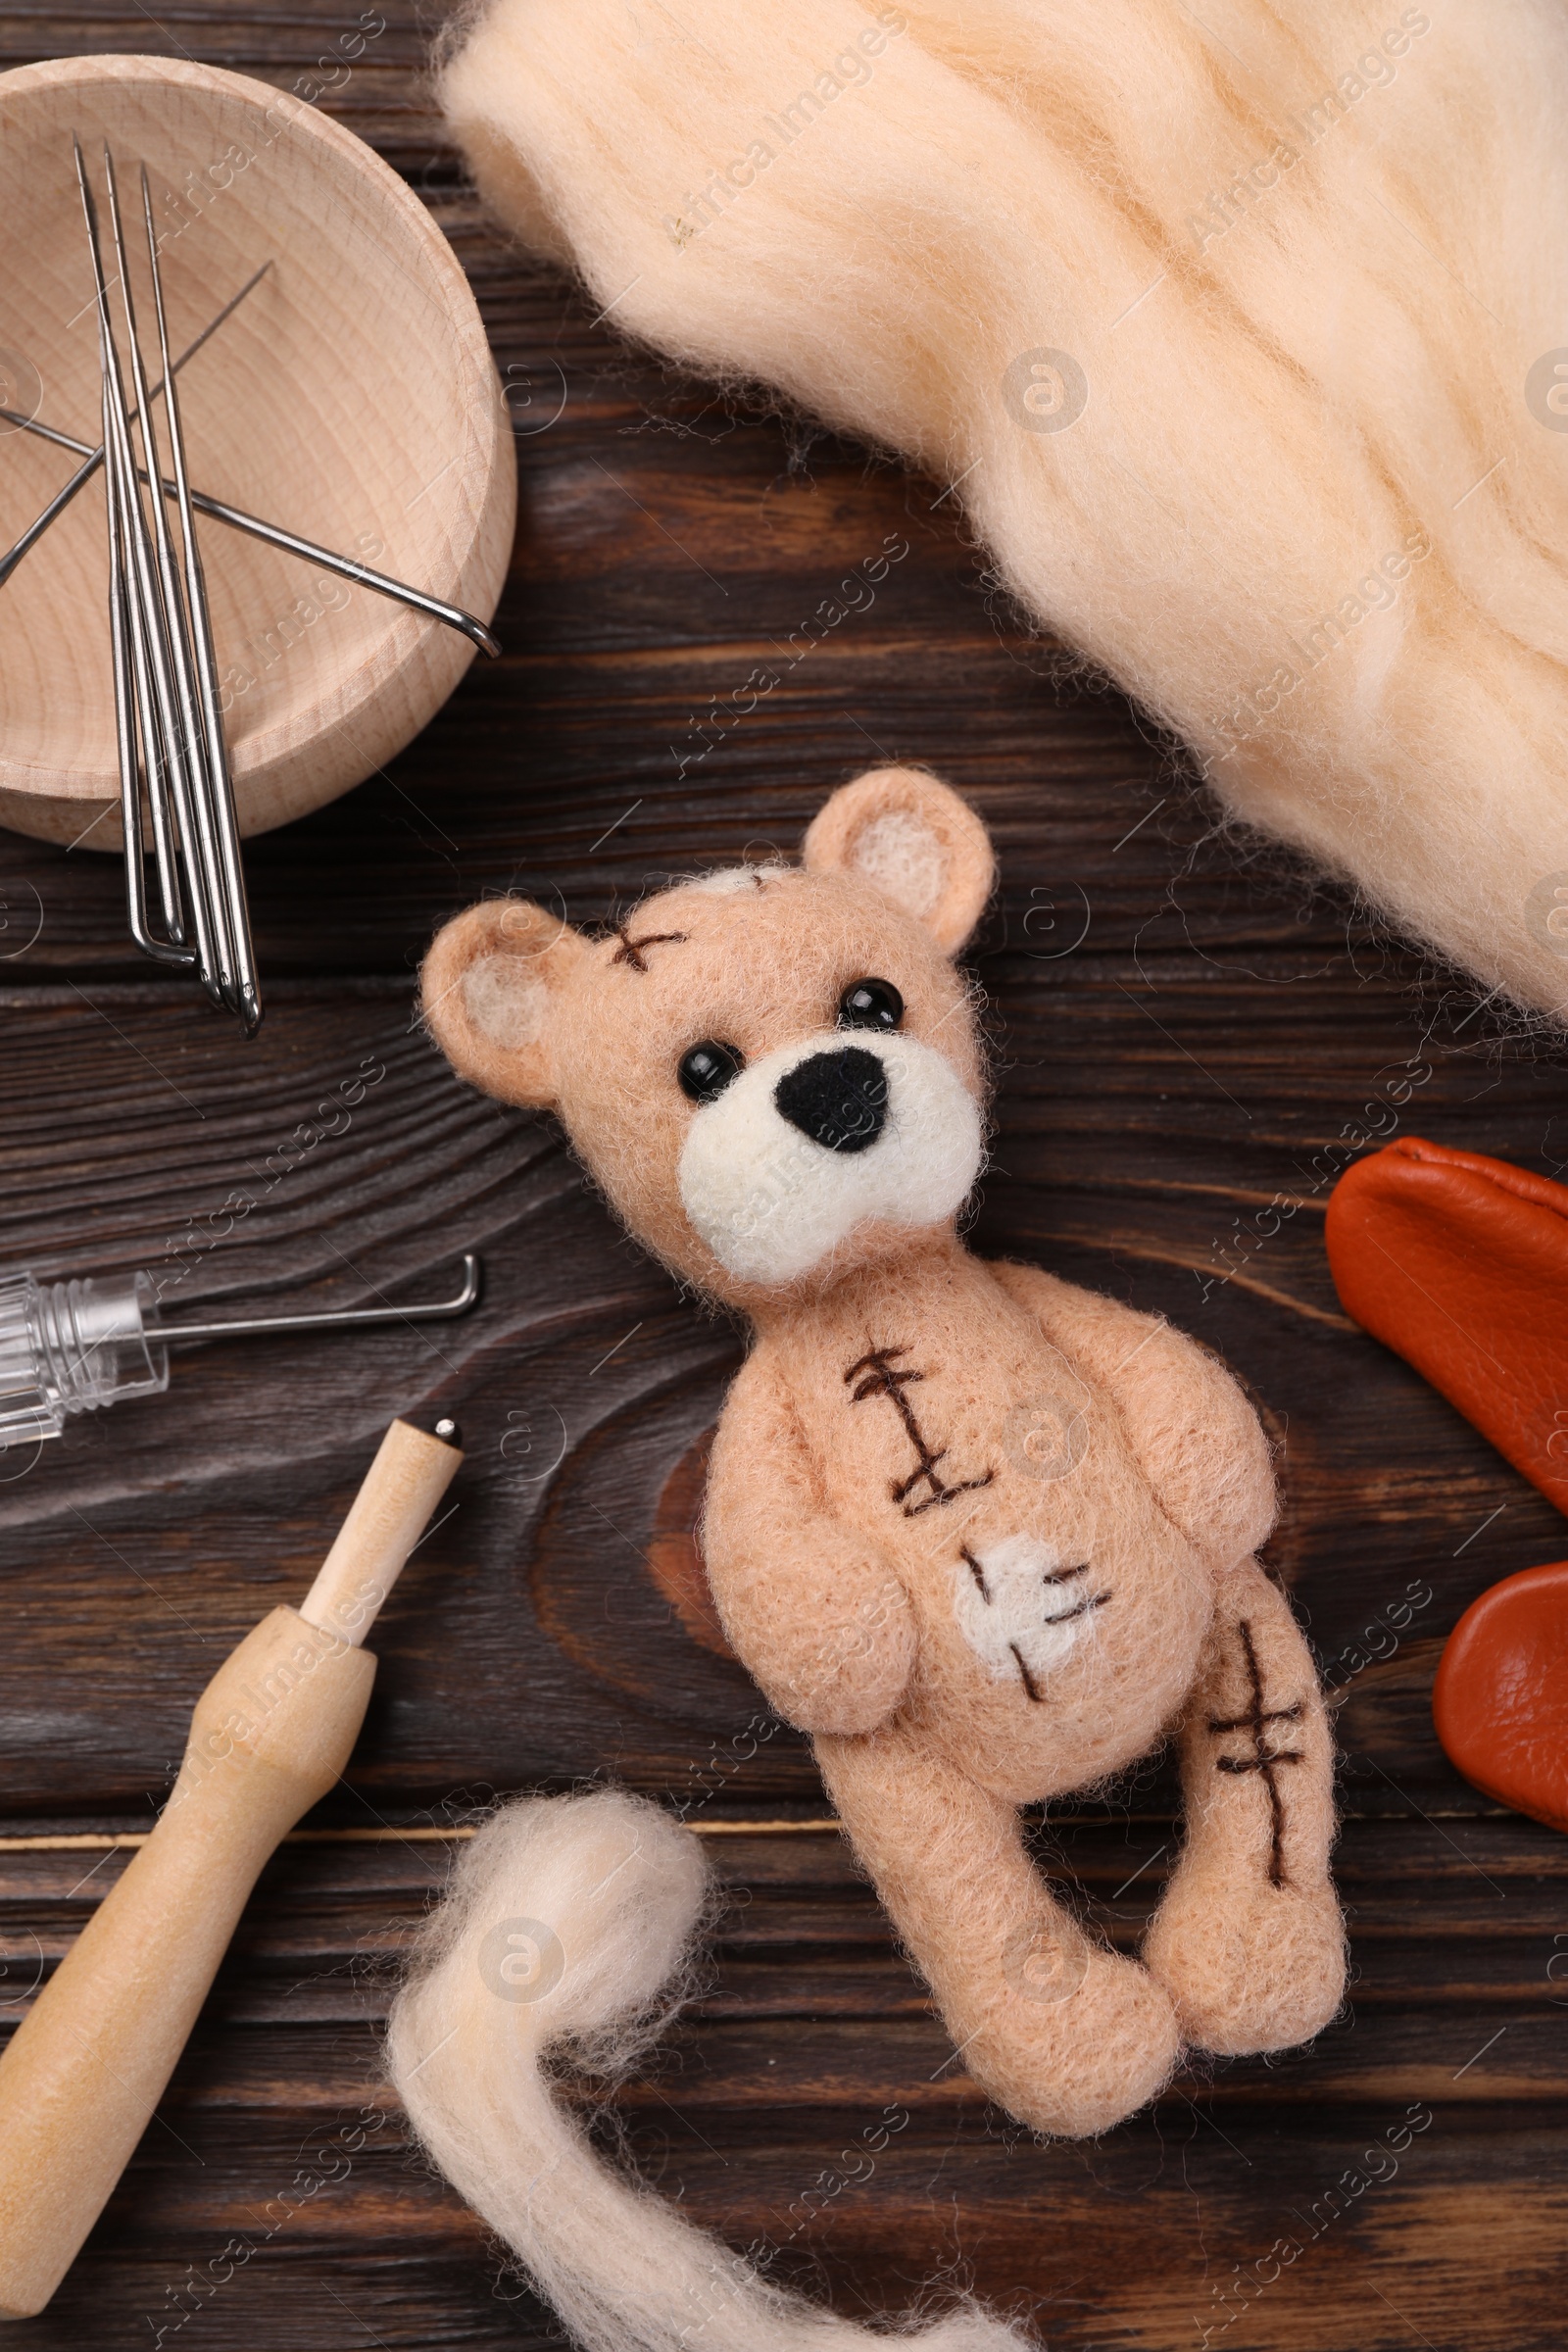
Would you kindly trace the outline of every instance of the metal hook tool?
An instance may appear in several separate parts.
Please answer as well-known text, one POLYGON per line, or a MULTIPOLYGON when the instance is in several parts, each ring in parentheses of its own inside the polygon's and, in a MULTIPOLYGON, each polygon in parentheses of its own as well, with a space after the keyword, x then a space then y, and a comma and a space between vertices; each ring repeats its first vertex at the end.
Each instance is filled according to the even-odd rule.
POLYGON ((169 1387, 168 1348, 174 1344, 299 1332, 322 1332, 460 1318, 474 1309, 482 1293, 482 1264, 476 1253, 462 1258, 462 1283, 455 1295, 434 1301, 243 1318, 215 1323, 166 1324, 159 1320, 155 1277, 145 1272, 42 1285, 26 1270, 0 1274, 0 1454, 12 1446, 61 1436, 67 1418, 131 1397, 164 1392, 169 1387))
POLYGON ((458 1317, 466 1314, 480 1301, 483 1267, 477 1253, 467 1252, 461 1258, 462 1285, 453 1298, 412 1305, 321 1311, 301 1315, 239 1319, 205 1325, 158 1324, 155 1335, 159 1345, 305 1330, 345 1329, 398 1321, 413 1322, 458 1317))

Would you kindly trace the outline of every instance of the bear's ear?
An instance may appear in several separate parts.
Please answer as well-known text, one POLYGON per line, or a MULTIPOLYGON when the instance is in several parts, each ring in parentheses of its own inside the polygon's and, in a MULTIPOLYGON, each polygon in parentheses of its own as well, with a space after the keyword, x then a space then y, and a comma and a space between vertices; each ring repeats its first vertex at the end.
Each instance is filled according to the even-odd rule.
POLYGON ((421 1008, 426 1026, 461 1077, 499 1099, 526 1107, 552 1107, 558 1093, 550 1039, 556 1004, 588 943, 562 918, 529 901, 508 898, 481 902, 447 923, 435 938, 421 970, 421 1008))
POLYGON ((835 793, 811 823, 803 845, 806 867, 814 872, 835 871, 863 878, 922 922, 947 955, 956 955, 971 934, 992 891, 995 867, 990 839, 979 817, 956 793, 928 772, 906 767, 873 769, 835 793))

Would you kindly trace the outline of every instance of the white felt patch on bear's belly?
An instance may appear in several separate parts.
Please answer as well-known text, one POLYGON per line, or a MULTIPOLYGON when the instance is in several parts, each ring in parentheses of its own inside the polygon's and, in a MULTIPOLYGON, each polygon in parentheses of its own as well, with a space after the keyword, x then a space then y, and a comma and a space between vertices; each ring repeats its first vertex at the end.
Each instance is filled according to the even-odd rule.
POLYGON ((967 1549, 953 1571, 955 1610, 961 1636, 995 1679, 1011 1679, 1036 1702, 1043 1696, 1042 1683, 1087 1636, 1110 1595, 1101 1588, 1091 1562, 1066 1556, 1037 1538, 1016 1534, 977 1551, 967 1549))

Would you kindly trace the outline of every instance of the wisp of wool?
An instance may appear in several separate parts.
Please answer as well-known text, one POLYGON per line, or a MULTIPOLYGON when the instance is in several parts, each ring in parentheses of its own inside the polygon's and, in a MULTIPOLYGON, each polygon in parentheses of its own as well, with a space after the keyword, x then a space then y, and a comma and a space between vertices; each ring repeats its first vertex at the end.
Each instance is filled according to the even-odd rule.
POLYGON ((1550 0, 1219 0, 1198 13, 1176 0, 684 0, 677 11, 610 0, 498 0, 462 20, 440 74, 444 107, 488 201, 533 249, 576 268, 618 324, 692 368, 758 383, 954 484, 1013 593, 1188 744, 1229 814, 1271 832, 1360 890, 1409 934, 1528 1006, 1568 1011, 1568 12, 1550 0))
POLYGON ((390 2018, 387 2051, 391 2080, 428 2155, 514 2255, 584 2352, 1026 2352, 1026 2336, 972 2304, 880 2334, 763 2280, 746 2260, 594 2152, 583 2124, 558 2093, 550 2062, 564 2047, 599 2075, 621 2076, 645 2050, 687 1987, 691 1940, 710 1903, 710 1874, 697 1838, 649 1801, 604 1789, 584 1796, 516 1800, 489 1820, 457 1865, 448 1896, 425 1925, 390 2018))

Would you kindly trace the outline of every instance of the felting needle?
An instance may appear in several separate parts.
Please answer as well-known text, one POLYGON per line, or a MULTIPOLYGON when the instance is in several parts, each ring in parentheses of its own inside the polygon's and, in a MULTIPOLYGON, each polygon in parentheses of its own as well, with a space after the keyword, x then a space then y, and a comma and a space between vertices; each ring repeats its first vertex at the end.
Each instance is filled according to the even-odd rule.
MULTIPOLYGON (((116 448, 106 374, 104 396, 105 421, 111 458, 104 470, 111 528, 111 576, 117 569, 121 599, 120 615, 128 646, 129 667, 119 680, 130 688, 129 711, 134 722, 130 750, 134 760, 136 732, 140 733, 143 767, 159 864, 160 891, 169 945, 177 952, 185 952, 186 934, 178 871, 176 839, 147 654, 144 615, 131 588, 130 524, 125 510, 126 487, 116 448)), ((132 923, 132 935, 139 947, 145 945, 132 923)), ((188 950, 188 962, 195 964, 195 950, 188 950)), ((122 802, 126 772, 122 762, 122 802)), ((156 954, 149 939, 145 950, 156 954)))
MULTIPOLYGON (((179 511, 188 615, 205 740, 207 781, 221 874, 239 1012, 248 1034, 254 1033, 262 1015, 230 767, 221 716, 216 658, 206 585, 192 515, 178 390, 170 356, 167 318, 148 174, 142 164, 140 181, 161 361, 168 389, 165 408, 179 511)), ((149 417, 144 423, 150 466, 156 470, 156 453, 149 417)), ((163 500, 153 502, 162 512, 163 500)))
MULTIPOLYGON (((141 820, 142 773, 137 751, 138 701, 131 655, 123 524, 117 467, 106 468, 110 562, 110 609, 117 749, 122 790, 122 813, 128 925, 134 944, 151 958, 188 968, 194 961, 194 953, 184 947, 172 845, 168 833, 167 807, 162 795, 148 791, 167 940, 155 939, 147 923, 145 866, 141 820)), ((108 380, 102 392, 106 448, 110 432, 108 380)))
POLYGON ((106 391, 110 463, 118 468, 119 502, 129 553, 127 600, 138 658, 152 690, 144 710, 144 730, 152 734, 146 713, 154 713, 162 755, 153 760, 150 791, 166 776, 172 791, 184 858, 199 968, 210 997, 220 1004, 214 981, 215 961, 210 914, 198 865, 192 859, 197 828, 189 803, 187 770, 180 753, 178 719, 170 674, 165 616, 160 603, 150 538, 137 485, 137 474, 130 446, 124 391, 111 320, 97 213, 79 143, 74 136, 74 150, 90 249, 100 319, 100 345, 106 391))
MULTIPOLYGON (((172 766, 172 710, 165 687, 160 691, 159 653, 146 580, 145 523, 134 486, 134 473, 122 424, 124 401, 109 306, 96 209, 78 143, 74 142, 97 297, 105 442, 109 455, 105 480, 122 548, 123 612, 128 622, 135 704, 143 745, 147 790, 154 813, 155 838, 172 858, 177 818, 181 843, 187 836, 188 814, 182 796, 182 775, 172 766)), ((172 902, 178 916, 180 900, 171 867, 163 867, 160 880, 167 909, 172 902)), ((205 959, 206 916, 199 904, 195 909, 198 959, 205 959)), ((172 944, 184 944, 183 921, 171 932, 172 944)))
MULTIPOLYGON (((4 585, 21 562, 90 480, 105 459, 105 445, 100 443, 22 535, 0 559, 0 586, 4 585)), ((175 372, 183 368, 241 304, 272 266, 270 258, 246 281, 175 361, 175 372)), ((9 422, 36 430, 35 420, 22 418, 20 412, 0 411, 9 422)), ((87 447, 52 434, 45 427, 43 437, 59 440, 63 446, 83 449, 87 447)), ((156 400, 165 391, 163 380, 153 386, 152 397, 156 400)))
MULTIPOLYGON (((161 616, 175 701, 176 741, 169 749, 185 775, 185 794, 196 821, 196 844, 184 843, 187 869, 197 846, 218 961, 214 976, 220 1002, 238 1013, 242 998, 227 892, 220 889, 220 826, 198 697, 190 630, 182 602, 165 502, 156 496, 150 500, 161 616)), ((139 334, 114 160, 106 141, 103 154, 111 225, 140 433, 150 473, 159 472, 160 459, 139 334)), ((166 418, 173 418, 177 396, 165 354, 166 418)), ((128 416, 122 446, 133 448, 128 416)), ((130 492, 139 514, 140 492, 130 492)))
MULTIPOLYGON (((198 512, 390 600, 400 603, 463 634, 491 659, 500 658, 503 648, 487 625, 466 611, 355 561, 193 490, 190 501, 198 512)), ((166 497, 173 495, 172 484, 163 484, 166 497)))

